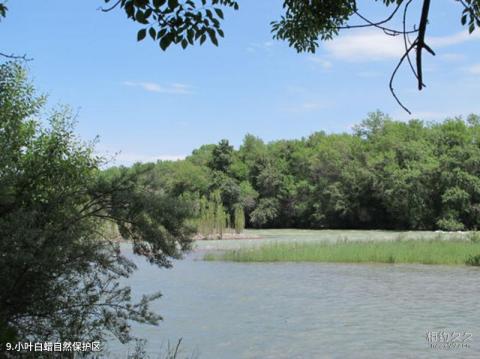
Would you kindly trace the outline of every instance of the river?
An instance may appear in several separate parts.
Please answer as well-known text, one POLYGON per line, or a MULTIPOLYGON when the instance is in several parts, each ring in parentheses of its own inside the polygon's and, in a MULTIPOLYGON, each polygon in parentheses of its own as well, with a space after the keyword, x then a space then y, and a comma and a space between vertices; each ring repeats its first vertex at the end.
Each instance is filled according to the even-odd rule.
MULTIPOLYGON (((215 242, 203 242, 183 260, 175 262, 173 269, 158 269, 125 251, 138 264, 138 271, 128 280, 135 293, 149 293, 160 290, 164 296, 153 305, 153 309, 164 317, 159 327, 135 326, 135 334, 148 339, 148 349, 154 359, 169 340, 172 345, 182 337, 182 358, 189 357, 212 359, 269 358, 425 358, 439 357, 480 358, 480 269, 470 267, 367 264, 272 263, 252 264, 201 261, 203 251, 215 249, 215 242), (446 349, 442 340, 458 343, 446 349)), ((127 350, 112 342, 110 351, 116 355, 127 350)), ((220 248, 236 246, 239 241, 231 241, 218 244, 220 248)), ((271 238, 285 239, 289 237, 275 232, 268 232, 271 238)))

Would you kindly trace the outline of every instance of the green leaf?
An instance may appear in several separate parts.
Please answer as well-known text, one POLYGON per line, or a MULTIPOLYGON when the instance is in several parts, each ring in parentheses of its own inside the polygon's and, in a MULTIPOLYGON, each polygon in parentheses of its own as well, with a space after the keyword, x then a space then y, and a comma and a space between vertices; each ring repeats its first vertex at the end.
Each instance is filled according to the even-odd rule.
POLYGON ((190 28, 191 29, 188 29, 187 33, 187 37, 188 41, 192 46, 193 44, 194 37, 195 35, 194 30, 190 28))
POLYGON ((167 32, 167 29, 164 28, 160 30, 157 34, 157 40, 163 37, 164 37, 167 32))
POLYGON ((135 20, 141 23, 142 24, 148 24, 148 20, 147 22, 144 12, 140 10, 136 11, 135 20))
POLYGON ((137 36, 137 41, 142 41, 146 36, 146 29, 142 29, 138 31, 137 36))
POLYGON ((155 28, 151 27, 149 30, 149 34, 152 39, 155 40, 156 38, 156 32, 155 28))
POLYGON ((224 18, 223 11, 221 9, 217 8, 214 9, 216 13, 218 16, 219 17, 222 19, 224 18))
POLYGON ((168 7, 173 10, 174 9, 178 6, 179 2, 178 4, 178 0, 168 0, 168 7))
POLYGON ((166 0, 153 0, 153 4, 155 8, 159 8, 165 4, 166 2, 166 0))
POLYGON ((148 0, 134 0, 135 7, 136 6, 141 8, 145 8, 147 6, 148 2, 148 0))
POLYGON ((211 29, 207 29, 207 32, 209 36, 212 43, 216 46, 218 46, 218 40, 217 40, 215 31, 211 29))
POLYGON ((171 32, 167 34, 160 40, 159 46, 160 44, 161 49, 165 51, 171 44, 173 41, 175 36, 173 32, 172 34, 171 32))

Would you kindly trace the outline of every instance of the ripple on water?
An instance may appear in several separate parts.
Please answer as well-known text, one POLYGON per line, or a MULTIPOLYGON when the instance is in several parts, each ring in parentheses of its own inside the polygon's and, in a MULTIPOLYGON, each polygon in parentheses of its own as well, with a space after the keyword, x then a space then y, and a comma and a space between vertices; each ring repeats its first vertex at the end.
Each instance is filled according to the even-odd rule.
MULTIPOLYGON (((136 294, 161 290, 165 296, 153 306, 165 319, 158 327, 137 327, 135 333, 148 339, 150 349, 154 352, 169 339, 172 343, 182 336, 184 353, 198 352, 200 358, 419 358, 445 357, 480 358, 480 272, 477 268, 415 265, 372 265, 296 263, 252 264, 196 261, 188 258, 175 263, 174 268, 169 270, 155 268, 136 258, 139 269, 129 281, 136 294), (451 351, 430 349, 426 339, 426 331, 438 331, 443 329, 472 332, 471 348, 451 351)), ((112 351, 118 353, 125 350, 112 342, 112 351)))

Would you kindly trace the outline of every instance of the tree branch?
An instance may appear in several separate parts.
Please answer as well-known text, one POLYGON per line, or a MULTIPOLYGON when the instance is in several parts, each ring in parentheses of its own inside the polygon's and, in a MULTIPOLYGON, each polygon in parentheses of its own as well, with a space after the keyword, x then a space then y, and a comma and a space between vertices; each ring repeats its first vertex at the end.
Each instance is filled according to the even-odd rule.
MULTIPOLYGON (((403 33, 404 47, 406 53, 408 51, 408 47, 412 44, 409 39, 407 34, 405 33, 406 25, 406 17, 408 12, 408 8, 412 2, 414 0, 408 0, 407 4, 405 6, 403 14, 403 23, 404 35, 403 33)), ((414 68, 409 52, 407 55, 407 59, 411 70, 414 75, 417 79, 418 81, 418 75, 414 68)))
POLYGON ((416 41, 412 43, 403 55, 398 63, 391 76, 389 84, 390 91, 397 102, 408 114, 411 114, 411 112, 400 100, 396 94, 393 87, 393 82, 396 75, 403 62, 408 56, 411 50, 415 48, 417 45, 416 41))
POLYGON ((32 58, 28 58, 26 54, 22 55, 7 54, 5 53, 0 52, 0 57, 3 57, 12 60, 13 60, 32 61, 33 59, 32 58))
MULTIPOLYGON (((396 36, 402 34, 415 33, 419 31, 415 29, 408 31, 406 31, 405 26, 402 31, 388 28, 381 25, 391 21, 400 8, 403 3, 399 2, 393 12, 385 19, 381 21, 377 22, 373 22, 359 13, 357 10, 354 11, 357 16, 367 23, 367 24, 355 26, 358 27, 375 27, 380 29, 384 31, 388 35, 392 36, 396 36)), ((406 7, 408 7, 408 3, 407 5, 406 7)))
POLYGON ((116 8, 121 2, 121 0, 118 0, 118 1, 111 6, 112 7, 106 8, 102 8, 104 7, 98 8, 103 12, 109 12, 116 8))
POLYGON ((420 91, 424 87, 423 80, 422 55, 423 48, 429 52, 434 55, 436 54, 433 51, 425 42, 425 37, 431 0, 424 0, 422 10, 419 26, 419 30, 418 35, 416 42, 416 61, 418 84, 418 88, 420 91))

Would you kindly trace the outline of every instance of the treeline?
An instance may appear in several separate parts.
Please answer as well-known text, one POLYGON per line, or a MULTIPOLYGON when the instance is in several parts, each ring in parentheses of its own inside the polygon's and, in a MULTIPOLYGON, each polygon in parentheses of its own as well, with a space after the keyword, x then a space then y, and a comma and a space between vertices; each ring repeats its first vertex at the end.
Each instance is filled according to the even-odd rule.
POLYGON ((473 114, 465 120, 458 118, 448 119, 440 123, 426 123, 416 119, 406 122, 395 121, 380 112, 371 114, 349 134, 327 134, 320 131, 300 140, 283 140, 267 143, 252 135, 247 135, 239 149, 235 150, 225 139, 216 145, 203 145, 184 160, 175 162, 161 161, 155 164, 137 165, 151 168, 149 180, 157 188, 188 201, 198 217, 206 201, 215 201, 214 197, 219 195, 228 220, 232 224, 240 207, 244 214, 246 227, 345 228, 443 230, 475 229, 480 226, 480 118, 473 114))

